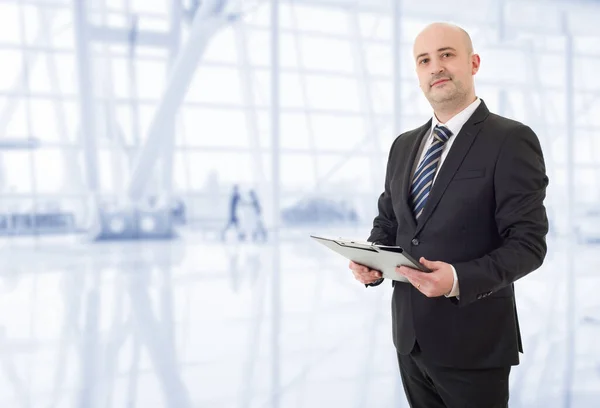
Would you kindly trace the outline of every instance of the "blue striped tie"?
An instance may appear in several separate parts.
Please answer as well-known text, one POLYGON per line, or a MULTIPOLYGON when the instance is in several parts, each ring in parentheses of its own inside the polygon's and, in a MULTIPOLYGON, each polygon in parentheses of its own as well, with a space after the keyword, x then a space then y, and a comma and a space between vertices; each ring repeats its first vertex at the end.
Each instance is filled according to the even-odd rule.
POLYGON ((422 213, 429 195, 442 153, 444 148, 444 145, 453 134, 446 126, 436 125, 433 131, 434 135, 434 139, 426 153, 423 159, 419 164, 414 175, 410 195, 410 204, 416 219, 420 217, 422 213))

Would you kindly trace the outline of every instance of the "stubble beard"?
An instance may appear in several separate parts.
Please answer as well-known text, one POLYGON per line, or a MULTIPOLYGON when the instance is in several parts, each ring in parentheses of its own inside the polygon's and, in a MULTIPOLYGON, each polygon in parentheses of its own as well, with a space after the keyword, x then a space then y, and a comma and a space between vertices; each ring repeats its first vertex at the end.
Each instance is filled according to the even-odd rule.
POLYGON ((467 97, 467 92, 457 83, 452 80, 444 86, 453 86, 452 90, 448 92, 444 92, 444 90, 437 90, 431 87, 429 92, 426 96, 431 106, 437 111, 451 111, 463 104, 467 97))

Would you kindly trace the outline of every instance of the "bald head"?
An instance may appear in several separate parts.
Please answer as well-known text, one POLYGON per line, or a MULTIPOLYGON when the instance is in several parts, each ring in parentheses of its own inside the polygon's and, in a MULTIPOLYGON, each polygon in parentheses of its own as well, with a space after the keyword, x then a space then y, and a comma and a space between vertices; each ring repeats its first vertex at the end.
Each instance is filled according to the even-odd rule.
POLYGON ((436 113, 451 112, 466 106, 475 99, 474 82, 473 76, 477 73, 480 65, 480 57, 474 53, 471 38, 465 30, 453 24, 441 22, 429 24, 415 38, 413 49, 415 63, 421 89, 436 113))
POLYGON ((420 42, 426 41, 432 37, 444 38, 447 36, 457 39, 462 43, 467 54, 471 54, 474 50, 471 38, 467 31, 460 27, 454 24, 443 22, 436 22, 428 25, 415 37, 414 46, 415 46, 420 42))

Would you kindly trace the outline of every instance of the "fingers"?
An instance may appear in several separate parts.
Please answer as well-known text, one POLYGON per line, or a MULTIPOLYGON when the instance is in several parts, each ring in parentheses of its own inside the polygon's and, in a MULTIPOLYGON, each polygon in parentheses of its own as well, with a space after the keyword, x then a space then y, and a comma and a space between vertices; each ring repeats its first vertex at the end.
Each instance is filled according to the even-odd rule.
POLYGON ((423 257, 421 257, 419 261, 420 263, 429 269, 434 270, 440 269, 442 262, 436 261, 430 261, 423 257))
POLYGON ((354 272, 365 273, 369 271, 370 269, 367 267, 363 265, 350 261, 349 268, 354 272))
POLYGON ((408 278, 413 278, 415 279, 421 276, 422 272, 412 268, 404 266, 398 266, 400 267, 396 267, 396 272, 408 278))
POLYGON ((397 268, 397 271, 401 274, 405 276, 408 280, 414 286, 418 288, 425 283, 423 277, 421 276, 422 272, 414 270, 414 269, 402 266, 402 267, 397 268))
MULTIPOLYGON (((423 272, 410 268, 404 266, 396 268, 398 272, 407 278, 408 282, 416 288, 420 292, 427 297, 438 297, 449 291, 441 286, 445 286, 442 276, 443 269, 440 268, 440 265, 436 265, 437 269, 429 267, 427 268, 435 269, 435 273, 429 273, 423 272)), ((438 262, 432 262, 432 264, 438 264, 438 262)))
POLYGON ((376 281, 382 277, 382 276, 381 272, 374 270, 369 270, 365 272, 361 272, 353 271, 356 280, 360 281, 361 283, 366 284, 372 283, 376 281))
POLYGON ((405 266, 401 266, 396 268, 397 272, 406 277, 410 284, 412 285, 419 291, 427 296, 431 287, 430 274, 425 273, 405 266))
POLYGON ((369 284, 374 282, 381 278, 382 276, 381 272, 376 270, 371 269, 363 265, 358 264, 351 261, 349 266, 353 273, 356 280, 357 280, 364 284, 369 284))

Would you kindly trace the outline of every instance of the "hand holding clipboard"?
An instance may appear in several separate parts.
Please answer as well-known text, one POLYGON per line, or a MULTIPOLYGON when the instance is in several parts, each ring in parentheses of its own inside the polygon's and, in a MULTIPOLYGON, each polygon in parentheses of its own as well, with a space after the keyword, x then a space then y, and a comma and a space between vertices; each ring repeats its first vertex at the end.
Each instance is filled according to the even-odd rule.
POLYGON ((396 266, 405 266, 425 272, 432 272, 430 270, 410 256, 403 248, 396 246, 391 246, 377 245, 365 242, 355 241, 344 239, 334 239, 311 235, 313 239, 355 263, 365 266, 375 271, 381 272, 382 277, 402 282, 408 282, 407 278, 396 271, 396 266))

